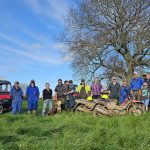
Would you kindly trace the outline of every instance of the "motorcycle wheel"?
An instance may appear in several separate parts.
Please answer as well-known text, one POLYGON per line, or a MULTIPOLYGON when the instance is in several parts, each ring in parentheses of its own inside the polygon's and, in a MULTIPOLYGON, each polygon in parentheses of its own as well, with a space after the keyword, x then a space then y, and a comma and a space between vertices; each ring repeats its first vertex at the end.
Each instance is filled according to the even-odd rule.
POLYGON ((133 105, 132 104, 128 110, 129 115, 132 115, 137 116, 141 115, 145 113, 145 109, 144 105, 134 104, 133 105))
POLYGON ((77 106, 76 107, 74 110, 74 112, 89 112, 89 111, 84 104, 80 104, 77 106))
POLYGON ((2 114, 4 110, 2 105, 0 105, 0 114, 2 114))
POLYGON ((110 116, 110 114, 106 111, 108 110, 104 110, 103 106, 99 105, 97 105, 94 110, 93 113, 94 118, 95 117, 102 116, 110 116))

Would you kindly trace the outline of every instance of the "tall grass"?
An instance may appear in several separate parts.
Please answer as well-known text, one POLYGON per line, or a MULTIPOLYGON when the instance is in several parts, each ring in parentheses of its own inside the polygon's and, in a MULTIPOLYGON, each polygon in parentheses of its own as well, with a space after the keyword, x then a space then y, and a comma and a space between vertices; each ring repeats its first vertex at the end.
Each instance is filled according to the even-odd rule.
MULTIPOLYGON (((11 113, 7 113, 0 116, 0 150, 150 150, 150 113, 140 116, 136 117, 132 116, 118 116, 109 118, 105 117, 94 118, 91 114, 74 114, 70 112, 65 112, 51 117, 46 116, 42 117, 41 115, 37 116, 28 115, 28 114, 17 115, 13 116, 11 113)), ((26 112, 26 103, 25 101, 24 106, 24 112, 26 112)), ((40 104, 39 113, 41 113, 41 102, 40 104)))

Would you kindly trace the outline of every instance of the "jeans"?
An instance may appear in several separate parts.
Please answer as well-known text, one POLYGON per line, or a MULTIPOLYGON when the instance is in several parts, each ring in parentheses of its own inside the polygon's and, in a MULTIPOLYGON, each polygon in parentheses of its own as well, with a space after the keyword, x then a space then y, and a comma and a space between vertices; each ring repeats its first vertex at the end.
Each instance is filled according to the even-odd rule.
POLYGON ((42 114, 43 116, 46 111, 46 108, 48 105, 49 111, 52 107, 52 99, 47 99, 43 101, 43 105, 42 114))
POLYGON ((12 114, 16 114, 18 110, 19 113, 23 112, 22 111, 22 101, 13 101, 12 104, 12 114))

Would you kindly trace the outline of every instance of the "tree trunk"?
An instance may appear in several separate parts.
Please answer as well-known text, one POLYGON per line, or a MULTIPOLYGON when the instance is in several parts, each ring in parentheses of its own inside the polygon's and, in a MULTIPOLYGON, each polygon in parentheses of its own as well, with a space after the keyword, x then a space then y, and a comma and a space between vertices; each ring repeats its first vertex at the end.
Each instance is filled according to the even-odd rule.
POLYGON ((130 82, 133 77, 134 69, 132 67, 128 67, 128 71, 127 78, 128 84, 130 87, 130 82))

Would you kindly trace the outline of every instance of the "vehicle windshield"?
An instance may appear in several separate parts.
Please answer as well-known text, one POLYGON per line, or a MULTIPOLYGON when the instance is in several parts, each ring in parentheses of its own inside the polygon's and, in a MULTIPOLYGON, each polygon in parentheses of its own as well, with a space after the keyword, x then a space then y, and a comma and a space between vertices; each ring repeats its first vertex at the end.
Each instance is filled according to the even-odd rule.
POLYGON ((11 85, 9 84, 0 84, 0 93, 3 92, 10 92, 11 88, 11 85))

